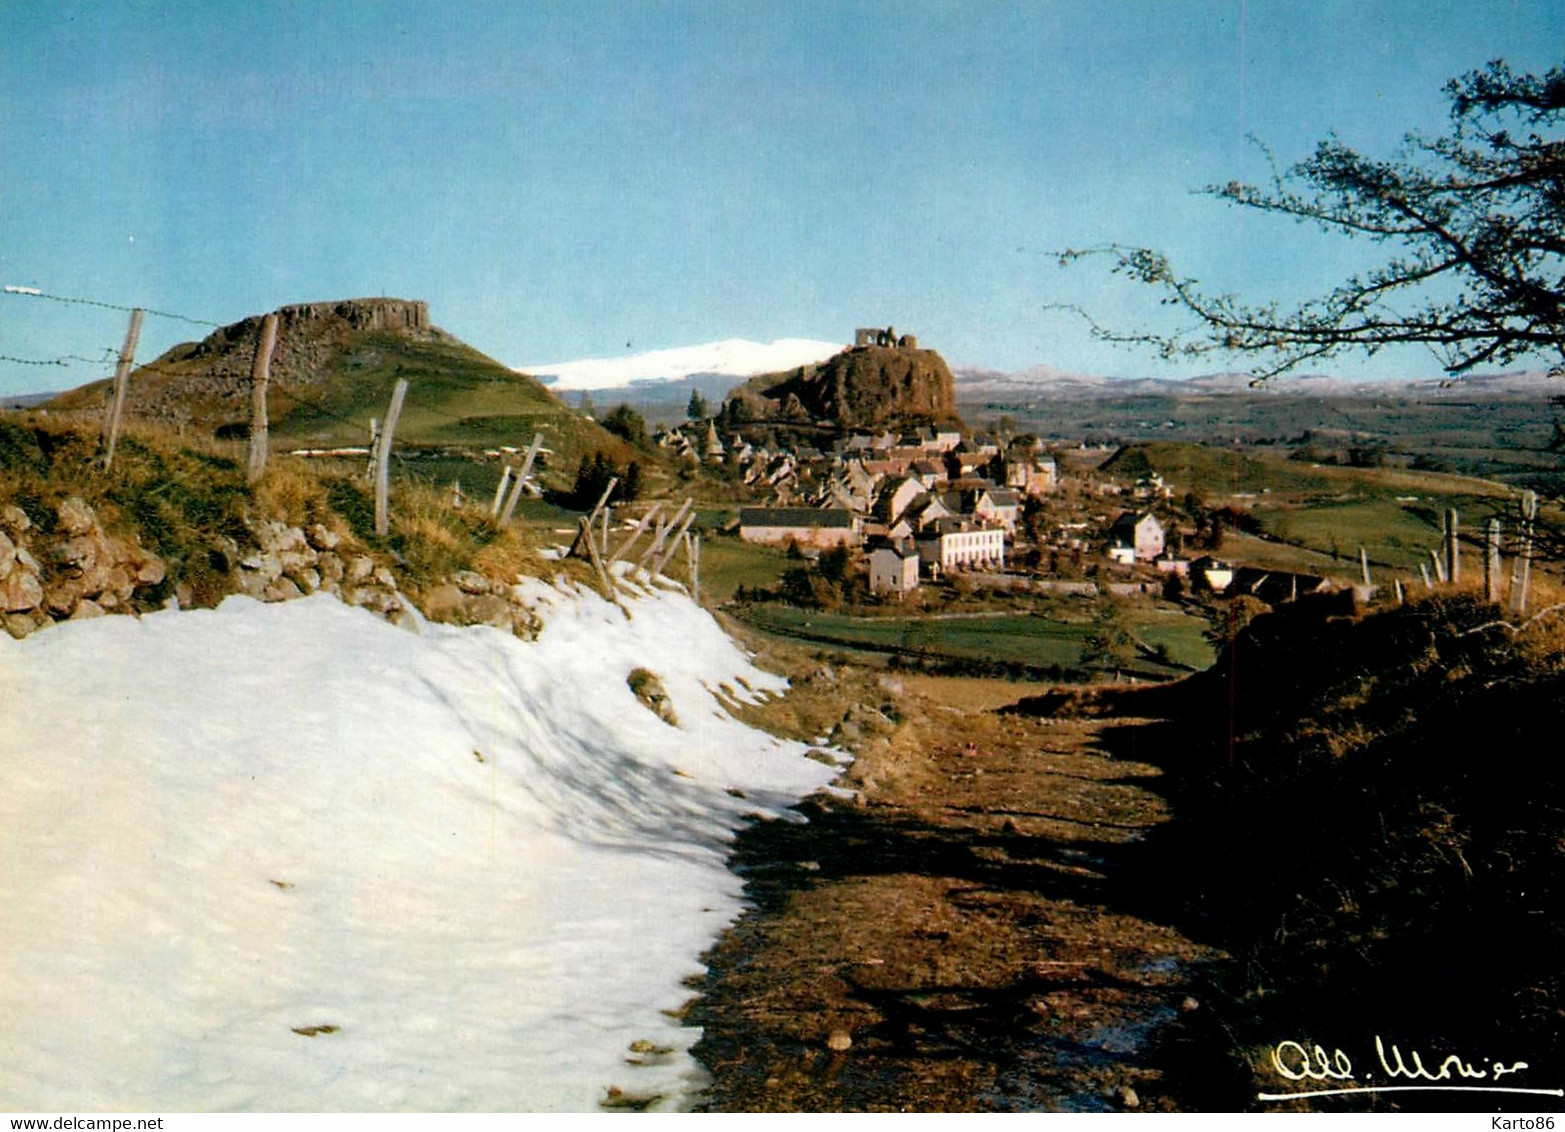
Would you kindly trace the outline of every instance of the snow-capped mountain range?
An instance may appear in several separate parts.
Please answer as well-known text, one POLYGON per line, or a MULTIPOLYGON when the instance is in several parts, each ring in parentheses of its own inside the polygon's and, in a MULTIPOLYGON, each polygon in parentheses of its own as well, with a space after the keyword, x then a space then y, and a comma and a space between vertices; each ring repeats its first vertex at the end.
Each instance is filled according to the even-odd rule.
POLYGON ((791 338, 764 343, 735 338, 694 346, 658 350, 617 358, 593 358, 549 364, 522 365, 518 369, 539 379, 556 392, 625 389, 645 383, 676 381, 701 374, 741 379, 819 362, 845 349, 843 343, 791 338))
MULTIPOLYGON (((1178 396, 1186 395, 1249 394, 1300 396, 1410 396, 1424 398, 1534 396, 1555 388, 1545 373, 1536 370, 1449 378, 1434 376, 1358 380, 1325 374, 1285 375, 1254 389, 1249 374, 1228 372, 1178 379, 1147 377, 1111 377, 1072 373, 1045 364, 1010 372, 958 365, 953 367, 958 400, 1091 399, 1140 395, 1178 396)), ((681 399, 692 388, 720 397, 746 378, 821 362, 846 348, 842 343, 788 337, 767 343, 734 338, 705 344, 644 352, 617 358, 594 358, 517 367, 559 392, 635 391, 635 395, 656 400, 681 399)))

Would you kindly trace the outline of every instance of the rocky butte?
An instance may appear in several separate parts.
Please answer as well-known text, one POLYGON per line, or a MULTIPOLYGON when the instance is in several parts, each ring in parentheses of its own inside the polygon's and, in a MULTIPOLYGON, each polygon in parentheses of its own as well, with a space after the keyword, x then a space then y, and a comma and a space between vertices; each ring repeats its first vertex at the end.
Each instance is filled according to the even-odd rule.
POLYGON ((855 345, 820 363, 783 373, 758 376, 733 391, 725 404, 725 417, 736 422, 748 420, 823 424, 842 429, 898 428, 930 424, 961 423, 955 408, 954 377, 945 360, 934 350, 919 348, 913 336, 900 336, 890 330, 859 330, 855 345))
MULTIPOLYGON (((379 297, 293 304, 277 308, 278 332, 270 368, 270 382, 282 391, 313 386, 364 363, 352 355, 377 338, 391 337, 411 342, 454 343, 458 340, 430 324, 427 301, 379 297)), ((177 345, 133 374, 127 404, 131 415, 173 424, 196 423, 214 424, 248 420, 251 368, 263 316, 257 314, 213 331, 201 341, 177 345)), ((97 403, 107 383, 98 382, 60 397, 50 408, 78 408, 97 403)))

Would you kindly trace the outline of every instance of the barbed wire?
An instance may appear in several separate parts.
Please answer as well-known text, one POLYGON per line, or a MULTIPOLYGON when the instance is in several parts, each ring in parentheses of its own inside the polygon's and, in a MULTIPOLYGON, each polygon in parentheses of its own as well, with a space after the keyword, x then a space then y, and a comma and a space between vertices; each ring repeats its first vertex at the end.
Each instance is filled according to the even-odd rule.
POLYGON ((0 355, 0 361, 18 365, 41 366, 65 366, 69 363, 64 358, 48 359, 28 359, 6 355, 0 355))
POLYGON ((102 364, 113 359, 116 351, 106 348, 105 354, 97 357, 89 357, 84 355, 70 354, 50 359, 31 359, 8 355, 0 354, 0 361, 14 364, 36 366, 67 366, 72 362, 81 362, 91 364, 102 364))
POLYGON ((225 324, 191 316, 144 307, 136 307, 97 300, 51 294, 35 288, 6 285, 0 293, 11 296, 42 299, 66 304, 87 306, 126 312, 141 309, 145 314, 207 327, 217 328, 225 324))

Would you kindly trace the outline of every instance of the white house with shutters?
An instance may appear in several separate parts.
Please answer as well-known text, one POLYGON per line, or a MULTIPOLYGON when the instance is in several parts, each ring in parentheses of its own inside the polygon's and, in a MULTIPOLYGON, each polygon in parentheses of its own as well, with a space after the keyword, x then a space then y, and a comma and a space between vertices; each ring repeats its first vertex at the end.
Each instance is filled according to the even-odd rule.
POLYGON ((1005 555, 1005 530, 997 525, 992 526, 959 518, 945 518, 936 521, 919 535, 916 543, 920 557, 933 577, 954 570, 1003 570, 1005 555))

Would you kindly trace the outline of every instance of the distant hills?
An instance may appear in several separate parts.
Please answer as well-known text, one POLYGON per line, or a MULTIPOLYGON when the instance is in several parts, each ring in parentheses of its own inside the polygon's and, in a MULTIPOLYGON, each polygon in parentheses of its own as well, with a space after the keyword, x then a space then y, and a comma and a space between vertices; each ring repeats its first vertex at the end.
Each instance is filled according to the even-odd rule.
POLYGON ((1252 387, 1250 374, 1222 373, 1179 379, 1105 377, 1075 374, 1042 365, 1019 371, 1005 372, 969 367, 956 367, 956 394, 959 401, 1022 402, 1040 400, 1090 400, 1145 396, 1262 396, 1448 399, 1536 398, 1553 392, 1565 392, 1565 386, 1538 370, 1453 378, 1399 378, 1352 380, 1321 374, 1287 375, 1271 379, 1259 388, 1252 387))

